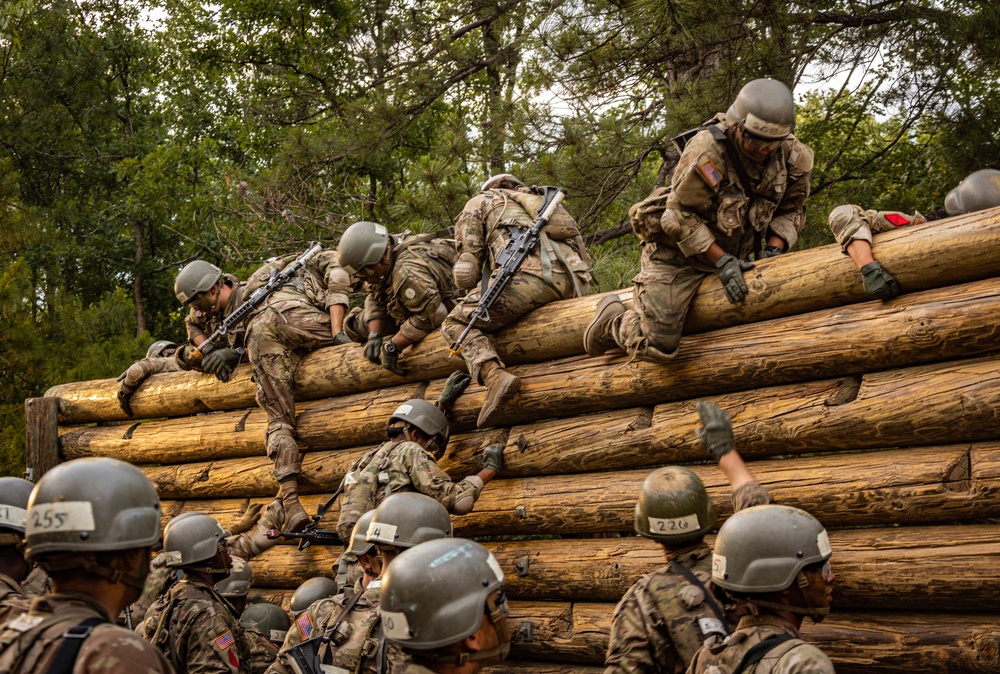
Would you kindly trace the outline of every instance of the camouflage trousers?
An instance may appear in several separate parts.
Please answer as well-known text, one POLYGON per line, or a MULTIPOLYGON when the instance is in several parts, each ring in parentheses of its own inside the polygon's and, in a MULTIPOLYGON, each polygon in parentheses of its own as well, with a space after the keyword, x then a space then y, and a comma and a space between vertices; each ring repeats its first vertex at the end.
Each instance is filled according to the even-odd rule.
POLYGON ((628 353, 630 357, 657 362, 668 360, 676 355, 687 313, 700 284, 708 274, 690 267, 669 264, 652 259, 635 280, 633 300, 635 309, 616 317, 611 326, 611 333, 619 346, 628 353))
POLYGON ((870 246, 873 242, 872 234, 889 231, 910 224, 918 224, 924 221, 923 216, 918 214, 912 215, 897 211, 884 211, 866 210, 854 205, 841 205, 832 210, 828 218, 828 223, 835 238, 845 252, 850 244, 856 240, 866 241, 870 246))
POLYGON ((308 352, 334 344, 329 313, 310 305, 302 305, 279 311, 268 309, 252 318, 246 333, 246 342, 255 380, 258 386, 258 402, 268 415, 266 446, 267 455, 274 463, 274 478, 279 481, 300 474, 301 458, 295 438, 294 378, 299 362, 308 352))
MULTIPOLYGON (((489 311, 489 322, 480 322, 470 332, 464 343, 461 353, 467 364, 468 370, 474 380, 481 383, 480 372, 482 364, 493 359, 501 362, 493 342, 486 333, 494 333, 511 324, 535 309, 551 302, 575 297, 573 284, 567 273, 553 270, 551 285, 540 277, 529 273, 517 272, 489 311)), ((478 287, 467 294, 448 315, 441 327, 442 332, 449 344, 459 337, 469 322, 469 318, 476 308, 482 292, 478 287)), ((577 279, 584 294, 588 292, 588 278, 580 275, 577 279)))

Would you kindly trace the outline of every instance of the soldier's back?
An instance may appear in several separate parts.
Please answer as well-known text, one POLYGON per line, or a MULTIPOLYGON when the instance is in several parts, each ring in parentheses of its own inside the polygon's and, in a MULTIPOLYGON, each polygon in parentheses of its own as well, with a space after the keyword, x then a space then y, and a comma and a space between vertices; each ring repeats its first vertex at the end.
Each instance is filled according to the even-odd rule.
POLYGON ((708 640, 692 662, 687 674, 701 674, 709 671, 719 674, 736 674, 741 671, 747 674, 834 674, 835 670, 828 656, 819 649, 798 637, 798 631, 788 622, 773 616, 754 615, 743 618, 735 632, 724 639, 714 637, 708 640), (754 648, 766 641, 768 645, 760 646, 759 659, 755 665, 745 661, 754 648))

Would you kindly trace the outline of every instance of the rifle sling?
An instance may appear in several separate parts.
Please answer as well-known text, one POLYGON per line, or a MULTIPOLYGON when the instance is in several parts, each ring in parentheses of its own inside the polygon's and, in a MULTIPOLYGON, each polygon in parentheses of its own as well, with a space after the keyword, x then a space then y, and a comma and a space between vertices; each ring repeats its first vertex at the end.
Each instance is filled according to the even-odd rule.
POLYGON ((108 622, 102 617, 95 616, 87 619, 75 626, 70 628, 64 633, 62 642, 56 656, 45 674, 71 674, 74 668, 77 657, 85 639, 89 637, 95 626, 108 622))
POLYGON ((327 636, 336 631, 336 630, 363 595, 365 590, 361 589, 350 597, 345 603, 337 617, 328 624, 323 636, 327 636))

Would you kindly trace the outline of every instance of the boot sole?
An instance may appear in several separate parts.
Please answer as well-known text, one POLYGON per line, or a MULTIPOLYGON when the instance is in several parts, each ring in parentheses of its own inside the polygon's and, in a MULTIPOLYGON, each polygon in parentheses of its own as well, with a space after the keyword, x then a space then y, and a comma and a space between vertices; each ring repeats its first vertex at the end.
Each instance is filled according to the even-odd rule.
POLYGON ((521 386, 521 379, 511 374, 505 384, 499 389, 497 397, 500 401, 491 409, 484 408, 481 412, 477 424, 477 428, 485 428, 494 426, 498 423, 510 401, 510 398, 518 392, 521 386))
POLYGON ((611 306, 615 304, 620 305, 621 309, 620 313, 624 313, 625 308, 618 295, 613 294, 603 298, 596 308, 594 317, 585 330, 583 342, 584 348, 586 353, 591 356, 598 356, 603 354, 612 347, 600 348, 592 343, 591 336, 595 328, 602 318, 603 313, 611 306))

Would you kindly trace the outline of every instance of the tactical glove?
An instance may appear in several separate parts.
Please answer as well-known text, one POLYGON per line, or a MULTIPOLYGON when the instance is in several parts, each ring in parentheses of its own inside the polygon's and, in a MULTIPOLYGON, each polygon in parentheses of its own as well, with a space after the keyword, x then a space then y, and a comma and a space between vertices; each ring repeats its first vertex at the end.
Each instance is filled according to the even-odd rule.
POLYGON ((231 375, 240 361, 241 356, 240 352, 235 349, 229 348, 216 349, 205 355, 202 360, 202 369, 204 373, 214 374, 221 382, 228 382, 231 375))
POLYGON ((383 368, 399 376, 404 376, 404 371, 398 366, 399 354, 399 347, 390 340, 387 340, 380 352, 380 362, 383 368))
POLYGON ((730 415, 717 404, 703 401, 699 401, 696 406, 701 420, 702 428, 698 428, 697 435, 703 447, 714 460, 718 461, 735 448, 732 425, 730 415))
POLYGON ((364 355, 372 364, 380 364, 380 353, 382 349, 382 334, 375 332, 370 332, 366 343, 364 347, 364 355))
POLYGON ((436 401, 437 406, 445 411, 449 410, 456 400, 460 397, 471 381, 471 377, 466 373, 460 370, 452 373, 449 377, 441 393, 436 401))
POLYGON ((756 256, 758 260, 772 257, 780 255, 784 252, 780 247, 768 245, 756 256))
POLYGON ((130 397, 133 391, 129 391, 123 384, 120 388, 117 394, 118 403, 123 412, 130 418, 134 417, 133 411, 130 405, 130 397))
POLYGON ((721 280, 724 291, 730 303, 738 303, 744 300, 748 291, 748 288, 743 278, 743 272, 755 268, 754 264, 747 261, 740 260, 729 254, 725 254, 716 262, 717 272, 721 280))
POLYGON ((352 342, 351 338, 344 332, 342 331, 333 336, 333 345, 341 345, 350 343, 352 342))
POLYGON ((869 296, 884 300, 888 300, 896 297, 899 293, 898 283, 895 279, 889 272, 882 268, 878 261, 872 261, 861 268, 861 272, 865 293, 869 296))
POLYGON ((503 457, 504 445, 500 444, 490 444, 483 450, 482 459, 482 468, 494 470, 497 474, 502 470, 504 463, 503 457))
POLYGON ((264 504, 251 504, 241 518, 231 525, 230 530, 231 535, 238 535, 249 531, 253 528, 260 517, 260 511, 264 504))

